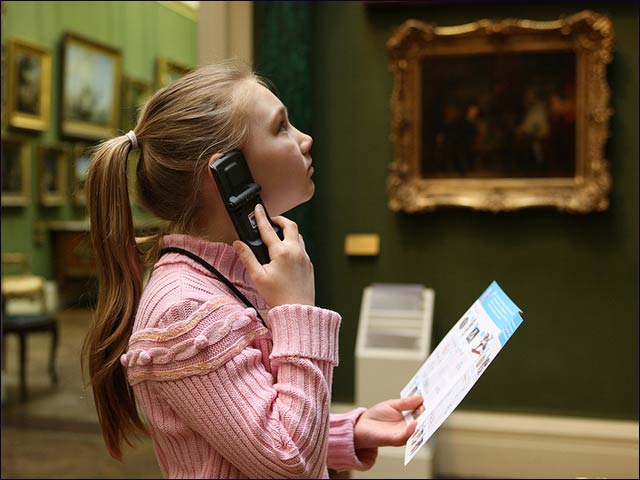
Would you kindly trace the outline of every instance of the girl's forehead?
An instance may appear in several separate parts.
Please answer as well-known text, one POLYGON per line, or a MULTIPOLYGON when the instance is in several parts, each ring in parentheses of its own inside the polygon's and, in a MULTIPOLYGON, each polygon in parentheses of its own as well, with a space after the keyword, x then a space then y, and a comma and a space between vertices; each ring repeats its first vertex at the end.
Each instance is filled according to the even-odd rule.
POLYGON ((246 99, 247 103, 247 108, 250 113, 257 116, 266 117, 264 116, 270 117, 283 107, 282 102, 267 88, 256 82, 251 82, 247 87, 247 95, 246 99))

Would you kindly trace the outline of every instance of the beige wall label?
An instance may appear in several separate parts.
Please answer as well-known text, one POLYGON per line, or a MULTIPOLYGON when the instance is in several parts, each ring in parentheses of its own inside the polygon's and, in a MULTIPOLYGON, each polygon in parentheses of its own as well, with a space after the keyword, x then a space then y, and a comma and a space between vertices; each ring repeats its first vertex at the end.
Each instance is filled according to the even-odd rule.
POLYGON ((345 254, 355 256, 371 256, 378 255, 380 250, 380 238, 378 234, 347 234, 345 238, 345 254))

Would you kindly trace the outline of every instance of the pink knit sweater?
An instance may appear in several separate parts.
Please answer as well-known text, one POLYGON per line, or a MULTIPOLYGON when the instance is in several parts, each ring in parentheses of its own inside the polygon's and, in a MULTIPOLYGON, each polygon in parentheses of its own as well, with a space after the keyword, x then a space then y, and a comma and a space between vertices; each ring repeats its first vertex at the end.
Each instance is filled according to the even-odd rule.
POLYGON ((141 299, 127 353, 121 359, 137 399, 146 417, 159 463, 165 477, 214 478, 327 478, 327 467, 338 470, 371 468, 378 449, 355 450, 353 434, 355 422, 365 409, 359 409, 340 415, 329 415, 333 367, 338 364, 338 331, 341 318, 337 313, 319 308, 300 305, 285 305, 270 309, 256 291, 248 274, 232 248, 225 244, 208 242, 183 235, 164 236, 164 245, 184 248, 205 259, 231 280, 263 315, 268 327, 264 327, 253 309, 245 307, 225 285, 194 261, 178 253, 165 254, 156 264, 141 299))

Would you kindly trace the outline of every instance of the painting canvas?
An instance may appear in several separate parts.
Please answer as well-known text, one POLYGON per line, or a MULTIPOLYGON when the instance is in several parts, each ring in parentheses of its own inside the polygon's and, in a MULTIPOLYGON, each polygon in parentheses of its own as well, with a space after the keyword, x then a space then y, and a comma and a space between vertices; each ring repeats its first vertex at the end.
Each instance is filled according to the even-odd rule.
POLYGON ((575 134, 576 124, 576 55, 571 52, 532 52, 492 55, 428 57, 422 63, 423 74, 422 175, 426 178, 543 178, 574 177, 576 170, 575 134))
POLYGON ((73 184, 72 188, 74 203, 81 206, 86 204, 85 186, 89 167, 91 162, 91 148, 89 145, 81 144, 76 144, 73 148, 72 174, 73 184))
POLYGON ((39 175, 40 197, 40 203, 45 206, 56 206, 63 205, 66 199, 67 187, 68 180, 67 175, 68 155, 66 146, 62 145, 42 145, 38 148, 39 158, 39 175))
POLYGON ((1 200, 2 206, 26 206, 29 202, 30 167, 29 152, 29 145, 25 141, 14 139, 3 138, 1 144, 1 155, 0 159, 1 169, 1 183, 2 187, 1 196, 1 200))
POLYGON ((64 55, 61 120, 61 133, 67 137, 94 139, 101 139, 115 135, 119 120, 120 80, 120 56, 119 51, 73 34, 66 34, 64 41, 64 55))

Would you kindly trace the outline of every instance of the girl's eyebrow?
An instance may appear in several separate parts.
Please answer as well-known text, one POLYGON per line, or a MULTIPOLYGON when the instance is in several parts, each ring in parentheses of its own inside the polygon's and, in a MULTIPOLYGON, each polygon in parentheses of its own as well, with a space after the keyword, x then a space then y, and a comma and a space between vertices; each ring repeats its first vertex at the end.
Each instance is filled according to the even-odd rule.
POLYGON ((277 120, 283 113, 285 118, 288 118, 288 111, 286 107, 287 106, 281 105, 276 111, 272 117, 272 119, 270 123, 276 123, 277 120))

